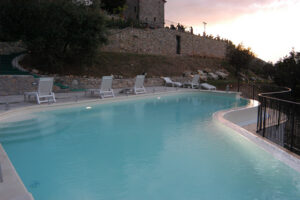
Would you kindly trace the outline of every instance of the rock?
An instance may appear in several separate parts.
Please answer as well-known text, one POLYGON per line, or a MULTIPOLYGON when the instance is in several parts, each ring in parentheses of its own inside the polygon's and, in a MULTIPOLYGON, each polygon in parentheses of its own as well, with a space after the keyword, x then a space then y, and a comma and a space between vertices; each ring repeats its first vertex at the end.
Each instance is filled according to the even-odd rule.
POLYGON ((227 74, 221 71, 217 71, 215 74, 219 76, 220 79, 228 79, 226 78, 230 75, 228 74, 227 74))
POLYGON ((190 71, 185 71, 184 73, 183 71, 183 76, 186 77, 193 75, 192 74, 192 72, 190 71))
POLYGON ((207 75, 200 75, 200 79, 203 81, 207 81, 208 79, 207 75))
POLYGON ((74 79, 72 82, 72 86, 78 86, 79 84, 78 80, 74 79))
POLYGON ((205 68, 203 71, 206 73, 209 73, 213 71, 209 68, 205 68))
POLYGON ((210 76, 208 77, 214 80, 218 80, 219 78, 219 76, 214 73, 211 72, 207 74, 210 76))
POLYGON ((38 74, 40 72, 36 69, 34 69, 33 68, 32 73, 38 74))
POLYGON ((202 75, 206 75, 206 73, 205 72, 201 70, 197 70, 198 74, 201 76, 202 75))

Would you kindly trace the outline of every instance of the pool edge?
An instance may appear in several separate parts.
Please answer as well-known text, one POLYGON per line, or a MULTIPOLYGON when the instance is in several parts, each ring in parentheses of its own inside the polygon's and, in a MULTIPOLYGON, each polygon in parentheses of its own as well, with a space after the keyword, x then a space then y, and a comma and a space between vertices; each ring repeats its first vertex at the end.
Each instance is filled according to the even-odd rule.
POLYGON ((234 108, 217 112, 213 114, 213 120, 223 125, 232 129, 264 150, 272 155, 273 157, 287 165, 295 170, 300 173, 300 156, 284 148, 257 134, 255 134, 236 124, 232 121, 225 118, 225 115, 230 115, 228 114, 236 113, 235 114, 242 111, 244 112, 251 109, 258 107, 259 103, 256 103, 256 105, 250 105, 242 107, 234 108))
POLYGON ((15 169, 9 158, 2 145, 0 143, 0 163, 2 172, 0 172, 1 173, 2 173, 3 182, 0 182, 0 199, 7 200, 34 200, 34 199, 31 193, 29 193, 15 169))

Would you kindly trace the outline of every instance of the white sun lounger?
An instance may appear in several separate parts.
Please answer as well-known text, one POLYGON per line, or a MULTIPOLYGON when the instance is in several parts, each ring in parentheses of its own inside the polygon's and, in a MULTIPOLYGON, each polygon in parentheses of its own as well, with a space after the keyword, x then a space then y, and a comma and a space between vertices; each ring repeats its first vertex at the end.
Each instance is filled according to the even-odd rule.
POLYGON ((216 90, 216 87, 207 83, 204 83, 200 84, 201 88, 203 88, 207 90, 216 90))
POLYGON ((199 83, 200 75, 196 74, 196 76, 195 74, 191 82, 184 83, 184 86, 188 87, 189 85, 192 89, 197 88, 199 88, 199 83))
POLYGON ((38 91, 36 92, 25 92, 24 95, 24 101, 30 100, 31 96, 35 97, 36 100, 38 104, 40 104, 44 102, 56 102, 55 95, 52 91, 53 85, 53 78, 40 78, 39 80, 38 87, 38 91))
POLYGON ((144 88, 144 84, 145 76, 143 75, 138 75, 136 78, 136 79, 134 87, 134 94, 142 94, 146 93, 146 89, 144 88))
POLYGON ((101 84, 100 89, 89 89, 86 91, 92 94, 96 93, 94 92, 99 92, 100 98, 102 98, 115 97, 114 92, 112 88, 112 86, 113 76, 103 76, 101 82, 101 84))
POLYGON ((166 86, 171 85, 172 87, 176 86, 174 87, 182 87, 182 83, 178 82, 176 82, 172 81, 169 77, 163 77, 163 79, 165 82, 165 84, 166 86))

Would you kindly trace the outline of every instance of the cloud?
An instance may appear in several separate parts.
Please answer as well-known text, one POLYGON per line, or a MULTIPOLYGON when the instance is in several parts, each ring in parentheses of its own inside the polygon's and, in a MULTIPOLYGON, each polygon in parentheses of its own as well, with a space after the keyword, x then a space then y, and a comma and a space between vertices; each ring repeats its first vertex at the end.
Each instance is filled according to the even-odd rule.
POLYGON ((168 0, 166 7, 166 19, 178 22, 189 25, 201 24, 204 21, 210 22, 208 23, 213 24, 229 21, 235 18, 245 14, 250 14, 256 12, 260 10, 273 9, 281 8, 298 0, 183 0, 168 0))

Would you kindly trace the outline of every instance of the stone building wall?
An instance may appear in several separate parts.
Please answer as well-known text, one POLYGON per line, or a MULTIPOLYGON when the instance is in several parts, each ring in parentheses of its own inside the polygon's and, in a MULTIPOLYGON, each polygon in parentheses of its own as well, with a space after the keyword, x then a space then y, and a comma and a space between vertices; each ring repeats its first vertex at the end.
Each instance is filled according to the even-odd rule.
POLYGON ((164 0, 127 0, 126 3, 126 8, 124 12, 125 19, 129 19, 136 20, 142 23, 146 23, 153 27, 164 27, 165 17, 165 11, 164 11, 166 1, 164 0))
POLYGON ((137 20, 139 19, 139 0, 126 0, 126 7, 124 13, 124 15, 126 19, 137 20))
POLYGON ((35 91, 36 89, 36 85, 34 84, 36 81, 33 77, 28 75, 20 76, 21 75, 16 76, 12 75, 1 75, 0 78, 0 96, 13 95, 23 95, 25 91, 26 92, 35 91))
POLYGON ((147 23, 156 27, 164 27, 164 18, 165 20, 164 11, 164 7, 165 1, 163 0, 140 0, 139 13, 139 19, 142 23, 143 22, 147 23))
POLYGON ((178 38, 180 38, 180 55, 194 55, 210 57, 221 58, 225 58, 227 46, 225 42, 221 41, 214 40, 184 32, 164 28, 158 29, 140 29, 129 28, 121 30, 110 30, 109 43, 107 46, 103 47, 102 51, 113 52, 123 52, 143 54, 170 55, 177 55, 178 38))

